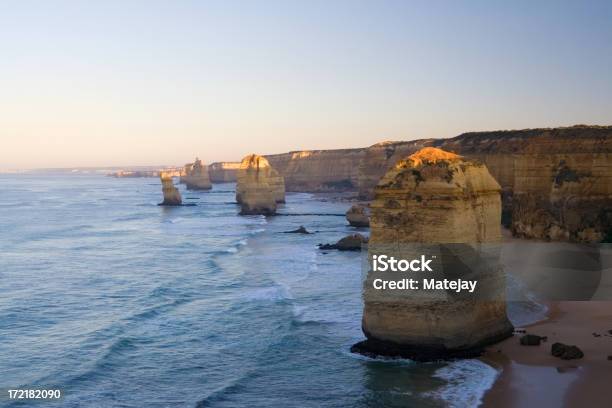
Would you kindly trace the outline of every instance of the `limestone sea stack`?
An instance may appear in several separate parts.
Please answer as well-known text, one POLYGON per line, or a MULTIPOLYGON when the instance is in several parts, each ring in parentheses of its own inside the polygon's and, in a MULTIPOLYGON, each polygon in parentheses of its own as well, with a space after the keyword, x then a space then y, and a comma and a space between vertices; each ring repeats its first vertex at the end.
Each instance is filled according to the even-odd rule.
POLYGON ((189 172, 185 177, 185 183, 188 190, 210 190, 212 186, 209 176, 207 166, 203 165, 200 159, 196 158, 189 172))
POLYGON ((263 157, 255 154, 252 154, 245 157, 241 163, 237 173, 236 200, 241 206, 241 214, 256 214, 271 215, 275 213, 277 203, 284 202, 285 196, 284 181, 277 171, 272 168, 267 160, 263 157))
POLYGON ((369 210, 367 206, 363 205, 354 205, 346 212, 346 218, 350 225, 354 227, 369 227, 369 210))
POLYGON ((182 205, 182 199, 179 190, 174 186, 173 181, 171 174, 164 172, 160 172, 160 179, 162 184, 163 202, 159 205, 170 206, 178 206, 182 205))
MULTIPOLYGON (((474 274, 474 269, 462 269, 464 260, 474 259, 484 251, 490 256, 490 246, 497 249, 501 239, 500 223, 501 213, 500 187, 483 164, 434 147, 426 147, 400 161, 387 172, 376 187, 371 207, 369 255, 386 245, 396 248, 436 248, 444 278, 455 277, 467 279, 466 275, 474 274)), ((364 307, 362 328, 367 340, 353 346, 353 351, 366 354, 399 356, 420 360, 429 360, 476 355, 486 345, 510 336, 513 328, 507 317, 503 289, 485 300, 469 296, 459 296, 451 291, 442 291, 433 296, 407 291, 405 295, 387 297, 372 287, 371 269, 364 285, 364 307)), ((480 278, 479 285, 501 285, 503 274, 496 262, 487 262, 485 268, 479 268, 476 273, 480 278)))
POLYGON ((180 184, 186 184, 187 177, 190 175, 193 168, 193 163, 188 163, 184 165, 182 173, 180 176, 179 181, 180 184))

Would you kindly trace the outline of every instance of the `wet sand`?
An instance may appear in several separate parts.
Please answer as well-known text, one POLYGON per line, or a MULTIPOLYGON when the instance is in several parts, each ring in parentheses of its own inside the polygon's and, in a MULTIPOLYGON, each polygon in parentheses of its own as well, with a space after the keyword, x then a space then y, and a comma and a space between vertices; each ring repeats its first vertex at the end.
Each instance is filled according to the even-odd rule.
POLYGON ((612 407, 612 361, 607 359, 612 353, 612 318, 612 301, 577 301, 575 302, 557 302, 549 304, 549 315, 546 320, 524 327, 528 333, 549 337, 547 341, 538 346, 520 346, 519 339, 522 333, 517 333, 511 338, 489 348, 482 359, 502 370, 499 378, 483 399, 483 406, 488 407, 612 407), (576 360, 562 360, 551 355, 551 345, 556 342, 578 346, 584 353, 584 358, 576 360))

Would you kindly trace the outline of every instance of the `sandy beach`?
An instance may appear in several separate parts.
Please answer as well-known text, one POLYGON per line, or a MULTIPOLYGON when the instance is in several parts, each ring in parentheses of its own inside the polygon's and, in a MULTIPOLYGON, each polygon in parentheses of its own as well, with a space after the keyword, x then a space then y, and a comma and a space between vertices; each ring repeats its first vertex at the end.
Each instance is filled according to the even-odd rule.
POLYGON ((483 407, 609 407, 612 403, 612 360, 607 360, 612 354, 612 327, 612 302, 592 301, 582 302, 557 302, 549 304, 549 312, 546 320, 524 327, 527 333, 548 337, 547 341, 538 346, 523 346, 518 342, 523 333, 518 333, 503 342, 489 348, 483 357, 483 360, 501 369, 501 374, 492 389, 488 391, 483 400, 483 407), (584 358, 575 360, 562 360, 551 355, 551 345, 556 342, 578 346, 584 353, 584 358))

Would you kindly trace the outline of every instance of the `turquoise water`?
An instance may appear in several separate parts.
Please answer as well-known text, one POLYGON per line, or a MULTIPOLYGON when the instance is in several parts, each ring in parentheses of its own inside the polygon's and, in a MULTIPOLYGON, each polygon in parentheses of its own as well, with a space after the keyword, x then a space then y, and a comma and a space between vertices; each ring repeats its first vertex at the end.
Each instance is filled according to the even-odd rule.
MULTIPOLYGON (((332 242, 353 231, 341 216, 351 204, 300 193, 290 194, 278 217, 238 216, 233 184, 216 184, 211 192, 182 192, 185 201, 198 204, 191 207, 164 208, 156 205, 161 199, 161 187, 156 179, 115 179, 98 176, 0 175, 0 389, 4 395, 8 388, 59 388, 65 397, 54 403, 43 402, 38 406, 93 407, 427 407, 474 405, 496 377, 496 370, 477 360, 422 364, 405 361, 374 361, 349 353, 350 346, 361 339, 361 274, 359 253, 320 252, 315 244, 332 242), (283 234, 302 225, 315 235, 283 234)), ((11 402, 2 394, 0 406, 26 406, 11 402)))

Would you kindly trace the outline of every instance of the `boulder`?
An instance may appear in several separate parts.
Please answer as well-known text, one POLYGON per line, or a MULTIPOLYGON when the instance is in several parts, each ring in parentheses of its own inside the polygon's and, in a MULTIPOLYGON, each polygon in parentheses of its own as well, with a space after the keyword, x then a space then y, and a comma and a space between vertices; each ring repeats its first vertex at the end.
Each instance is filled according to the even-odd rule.
MULTIPOLYGON (((186 186, 187 190, 210 190, 212 186, 209 176, 207 166, 203 165, 200 159, 196 158, 188 173, 185 175, 184 179, 186 186)), ((186 165, 185 171, 187 172, 188 168, 186 165)))
POLYGON ((540 345, 542 341, 546 341, 548 337, 544 336, 540 336, 531 334, 526 334, 520 338, 520 344, 526 346, 538 346, 540 345))
POLYGON ((174 186, 172 177, 170 174, 163 172, 160 173, 160 178, 162 186, 163 198, 163 202, 159 205, 170 206, 178 206, 182 205, 182 200, 181 195, 178 189, 174 186))
POLYGON ((584 353, 577 346, 573 345, 568 345, 558 342, 551 345, 551 354, 556 357, 563 359, 563 360, 580 359, 584 357, 584 353))
MULTIPOLYGON (((387 247, 397 251, 413 251, 416 247, 420 251, 437 251, 439 267, 434 268, 439 280, 476 277, 480 287, 487 288, 486 299, 457 295, 451 292, 438 292, 434 295, 404 291, 406 295, 387 295, 373 287, 374 272, 370 270, 364 286, 364 305, 362 328, 367 339, 355 349, 382 355, 391 353, 418 360, 430 360, 478 355, 484 346, 512 336, 513 328, 506 314, 504 278, 499 262, 498 246, 501 241, 500 217, 501 213, 500 187, 483 164, 437 148, 426 147, 398 162, 380 181, 375 190, 375 197, 371 205, 369 256, 380 253, 380 248, 387 247), (478 268, 466 268, 463 263, 466 259, 479 261, 478 268)), ((401 253, 396 258, 411 259, 401 253)))
POLYGON ((362 245, 368 243, 368 238, 360 234, 356 233, 344 237, 334 244, 319 244, 319 248, 323 250, 329 250, 352 251, 359 251, 362 249, 362 245))
POLYGON ((354 227, 369 227, 369 211, 367 206, 361 205, 354 205, 346 212, 346 218, 350 225, 354 227))
POLYGON ((252 154, 245 157, 241 163, 237 173, 236 200, 241 206, 241 214, 258 214, 271 215, 276 213, 276 204, 280 202, 284 202, 285 191, 283 178, 273 169, 265 158, 258 155, 252 154))

